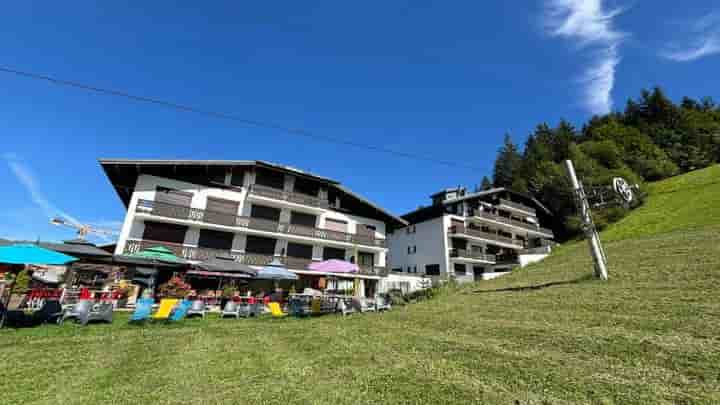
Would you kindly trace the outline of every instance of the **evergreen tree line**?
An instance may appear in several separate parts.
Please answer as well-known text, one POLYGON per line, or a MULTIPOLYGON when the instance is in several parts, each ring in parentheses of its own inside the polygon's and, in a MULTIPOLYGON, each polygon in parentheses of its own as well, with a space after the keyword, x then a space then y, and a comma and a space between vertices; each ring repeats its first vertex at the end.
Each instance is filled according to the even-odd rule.
MULTIPOLYGON (((563 161, 571 158, 578 175, 586 188, 611 184, 613 177, 623 177, 631 184, 639 184, 642 190, 644 181, 655 181, 720 162, 720 108, 709 97, 699 101, 686 97, 678 104, 673 103, 659 87, 651 91, 643 90, 637 100, 629 100, 624 111, 593 117, 579 130, 563 119, 554 128, 544 123, 537 126, 528 138, 522 150, 506 134, 503 146, 499 150, 494 166, 493 181, 483 177, 481 188, 504 187, 533 195, 554 213, 555 219, 553 227, 559 240, 575 237, 581 231, 563 161)), ((600 229, 624 216, 626 211, 617 206, 594 211, 596 223, 600 229)))

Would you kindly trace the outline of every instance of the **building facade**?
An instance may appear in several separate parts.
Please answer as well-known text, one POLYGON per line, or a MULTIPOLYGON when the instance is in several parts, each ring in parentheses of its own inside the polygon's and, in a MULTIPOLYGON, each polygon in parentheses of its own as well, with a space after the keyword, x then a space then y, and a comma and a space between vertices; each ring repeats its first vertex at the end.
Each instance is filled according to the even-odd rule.
POLYGON ((199 262, 218 256, 232 256, 236 261, 253 266, 262 266, 278 262, 297 274, 312 277, 319 275, 306 269, 314 261, 338 259, 356 263, 360 269, 359 274, 335 276, 352 278, 361 295, 370 296, 385 289, 382 281, 389 275, 386 264, 388 255, 386 232, 407 225, 403 219, 394 216, 347 189, 336 181, 288 167, 260 161, 129 160, 121 159, 101 159, 100 163, 121 199, 128 209, 116 247, 115 254, 130 254, 151 246, 165 245, 179 256, 191 261, 199 262))
POLYGON ((445 189, 431 196, 433 204, 402 216, 410 225, 393 231, 388 237, 391 254, 390 264, 391 274, 424 276, 436 279, 446 279, 453 278, 461 282, 489 279, 505 274, 515 267, 541 260, 549 254, 553 243, 553 231, 541 226, 540 222, 549 222, 551 213, 534 198, 502 188, 497 188, 468 194, 464 188, 445 189))

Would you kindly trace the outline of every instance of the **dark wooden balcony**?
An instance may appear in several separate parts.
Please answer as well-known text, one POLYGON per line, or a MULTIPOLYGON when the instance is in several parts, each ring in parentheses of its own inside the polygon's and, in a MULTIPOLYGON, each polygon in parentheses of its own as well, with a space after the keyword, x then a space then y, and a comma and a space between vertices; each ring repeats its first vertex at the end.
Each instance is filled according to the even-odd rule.
POLYGON ((328 208, 330 205, 329 200, 297 192, 289 192, 271 187, 254 184, 250 186, 249 192, 259 196, 305 205, 322 208, 328 208))
POLYGON ((139 200, 137 206, 137 212, 171 218, 242 228, 293 235, 302 236, 324 240, 343 242, 354 244, 377 247, 386 247, 385 239, 377 239, 367 235, 353 234, 319 228, 309 227, 244 216, 240 216, 219 212, 210 211, 148 200, 139 200))
POLYGON ((489 240, 509 244, 521 248, 524 246, 522 241, 516 240, 480 230, 466 227, 461 225, 454 225, 449 228, 449 233, 457 235, 465 235, 472 236, 489 240))
POLYGON ((513 226, 540 233, 552 238, 554 236, 552 230, 545 228, 540 227, 540 226, 516 220, 498 215, 487 211, 476 210, 473 212, 473 216, 486 219, 513 226))
POLYGON ((526 206, 522 204, 516 203, 509 200, 504 199, 500 199, 499 202, 498 206, 503 206, 520 211, 531 214, 534 218, 536 215, 536 210, 533 208, 526 206))
POLYGON ((496 261, 496 256, 491 254, 486 254, 481 252, 477 252, 464 249, 457 249, 453 248, 450 252, 450 257, 463 258, 481 260, 493 263, 496 261))

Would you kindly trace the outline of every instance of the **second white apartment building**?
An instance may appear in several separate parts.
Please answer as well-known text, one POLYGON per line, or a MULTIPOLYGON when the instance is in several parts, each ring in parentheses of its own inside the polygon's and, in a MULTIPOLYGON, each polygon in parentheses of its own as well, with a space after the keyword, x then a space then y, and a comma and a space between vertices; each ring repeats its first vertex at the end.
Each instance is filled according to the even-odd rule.
POLYGON ((547 222, 552 215, 542 204, 532 197, 501 188, 469 193, 463 187, 444 190, 431 196, 433 204, 401 216, 410 225, 394 231, 388 236, 391 275, 412 275, 445 280, 453 278, 460 282, 489 279, 505 274, 515 267, 543 259, 549 254, 554 236, 552 231, 541 226, 541 222, 547 222))

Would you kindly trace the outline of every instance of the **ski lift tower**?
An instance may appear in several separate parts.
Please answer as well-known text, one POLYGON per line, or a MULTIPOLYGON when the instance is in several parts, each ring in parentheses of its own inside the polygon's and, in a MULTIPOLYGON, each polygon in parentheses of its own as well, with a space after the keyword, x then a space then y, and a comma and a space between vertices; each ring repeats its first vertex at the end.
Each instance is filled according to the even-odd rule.
POLYGON ((572 185, 575 202, 583 224, 583 228, 590 250, 594 263, 594 273, 596 277, 604 280, 608 280, 607 264, 607 260, 597 231, 593 220, 589 202, 582 185, 577 178, 572 160, 565 160, 566 169, 572 185))

